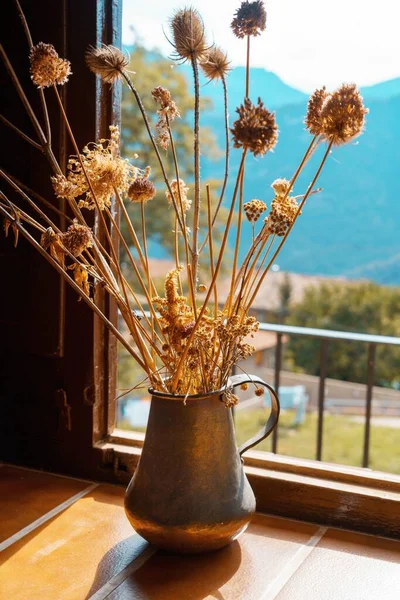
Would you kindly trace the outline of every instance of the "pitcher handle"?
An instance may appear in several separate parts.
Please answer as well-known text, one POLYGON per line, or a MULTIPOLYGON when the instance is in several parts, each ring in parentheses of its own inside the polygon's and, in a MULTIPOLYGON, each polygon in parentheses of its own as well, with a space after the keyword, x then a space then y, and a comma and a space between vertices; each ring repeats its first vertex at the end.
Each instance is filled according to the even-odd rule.
POLYGON ((229 377, 228 386, 232 386, 233 388, 246 383, 254 383, 259 384, 267 388, 270 393, 271 401, 271 413, 263 429, 256 434, 239 447, 239 455, 242 456, 244 452, 245 452, 259 443, 267 437, 272 432, 276 425, 277 425, 280 411, 280 406, 278 397, 274 389, 260 378, 256 376, 250 376, 243 374, 239 374, 229 377))

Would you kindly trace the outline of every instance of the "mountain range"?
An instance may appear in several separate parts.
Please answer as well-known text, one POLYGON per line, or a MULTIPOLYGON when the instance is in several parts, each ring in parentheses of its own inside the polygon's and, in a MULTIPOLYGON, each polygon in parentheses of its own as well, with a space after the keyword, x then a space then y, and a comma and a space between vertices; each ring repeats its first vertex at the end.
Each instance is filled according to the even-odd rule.
MULTIPOLYGON (((398 197, 400 158, 400 78, 360 89, 369 110, 366 129, 362 136, 344 147, 334 148, 318 181, 323 190, 309 199, 277 262, 281 269, 299 273, 342 276, 355 279, 366 278, 380 283, 400 285, 400 202, 398 197)), ((269 185, 278 177, 290 178, 299 163, 310 140, 303 123, 308 96, 284 83, 278 76, 263 69, 256 68, 251 71, 250 96, 254 103, 259 95, 267 107, 275 111, 279 130, 278 143, 274 151, 261 158, 247 157, 244 202, 257 197, 269 205, 274 195, 269 185)), ((212 129, 220 147, 224 147, 223 98, 220 85, 212 83, 206 85, 203 79, 201 92, 213 100, 213 108, 202 114, 201 122, 212 129)), ((230 122, 235 119, 235 109, 243 100, 245 69, 238 66, 228 76, 230 122)), ((322 156, 324 148, 320 147, 306 166, 295 186, 295 194, 304 193, 322 156)), ((204 158, 202 162, 202 178, 221 179, 223 174, 223 160, 208 160, 204 158)), ((241 152, 233 151, 231 155, 231 167, 227 199, 232 190, 241 152)), ((251 228, 246 225, 243 234, 243 246, 247 247, 251 239, 251 228)))

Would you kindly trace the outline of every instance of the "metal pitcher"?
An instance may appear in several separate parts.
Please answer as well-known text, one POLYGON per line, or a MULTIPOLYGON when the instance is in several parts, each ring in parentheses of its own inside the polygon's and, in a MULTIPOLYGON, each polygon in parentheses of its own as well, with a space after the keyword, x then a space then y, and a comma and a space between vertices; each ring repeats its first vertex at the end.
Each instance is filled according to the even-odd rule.
POLYGON ((278 398, 274 390, 259 377, 243 375, 233 375, 227 385, 233 388, 242 384, 252 382, 267 388, 271 396, 271 412, 265 428, 238 449, 236 445, 232 411, 226 408, 222 400, 224 389, 205 394, 186 397, 168 394, 151 389, 152 400, 144 445, 136 471, 126 491, 125 508, 129 521, 137 532, 148 541, 160 548, 182 553, 197 553, 215 550, 227 545, 234 540, 246 529, 255 510, 255 497, 245 474, 241 457, 245 451, 254 446, 269 435, 277 424, 280 410, 278 398))

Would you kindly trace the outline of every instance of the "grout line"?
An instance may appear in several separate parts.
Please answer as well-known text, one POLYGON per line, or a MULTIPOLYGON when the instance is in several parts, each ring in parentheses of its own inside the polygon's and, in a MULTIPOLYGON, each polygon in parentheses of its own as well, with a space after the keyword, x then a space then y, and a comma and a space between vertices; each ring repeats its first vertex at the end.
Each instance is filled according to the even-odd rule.
POLYGON ((302 545, 287 563, 283 569, 269 585, 264 593, 260 598, 260 600, 273 600, 277 597, 279 593, 297 571, 311 553, 315 547, 320 541, 329 527, 320 527, 312 537, 308 541, 306 544, 302 545))
POLYGON ((43 515, 18 532, 1 543, 0 544, 0 552, 4 550, 30 533, 57 515, 83 497, 99 485, 96 483, 89 486, 43 515))
POLYGON ((157 551, 156 547, 149 545, 144 549, 142 553, 120 572, 113 577, 101 588, 87 600, 104 600, 131 575, 143 566, 157 551))

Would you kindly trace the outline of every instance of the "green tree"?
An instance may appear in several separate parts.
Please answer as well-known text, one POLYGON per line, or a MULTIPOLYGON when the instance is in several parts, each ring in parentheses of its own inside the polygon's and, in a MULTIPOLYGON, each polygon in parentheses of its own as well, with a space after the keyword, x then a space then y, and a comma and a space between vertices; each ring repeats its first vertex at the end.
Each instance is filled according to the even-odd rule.
MULTIPOLYGON (((324 284, 319 287, 311 287, 307 289, 302 300, 292 308, 286 322, 292 325, 361 333, 366 333, 391 336, 400 336, 400 289, 396 287, 380 286, 371 282, 361 283, 324 284)), ((365 383, 367 370, 367 344, 359 342, 336 341, 331 340, 328 346, 328 376, 337 379, 365 383)), ((308 373, 319 375, 320 342, 301 336, 292 336, 289 343, 288 354, 297 368, 308 373)), ((375 370, 375 383, 384 386, 398 386, 400 379, 400 348, 393 346, 378 346, 375 370)))

